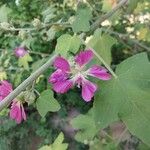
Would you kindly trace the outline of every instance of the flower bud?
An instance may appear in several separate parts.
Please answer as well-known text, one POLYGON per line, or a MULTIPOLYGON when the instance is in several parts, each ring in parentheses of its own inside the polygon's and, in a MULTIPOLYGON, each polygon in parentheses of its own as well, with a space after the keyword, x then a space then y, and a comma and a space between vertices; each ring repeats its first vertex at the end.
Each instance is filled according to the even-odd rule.
POLYGON ((5 30, 6 30, 10 29, 11 25, 7 22, 2 22, 1 24, 0 22, 0 27, 5 30))
POLYGON ((35 18, 32 23, 34 27, 39 28, 41 25, 41 21, 37 18, 35 18))
POLYGON ((15 54, 17 58, 18 57, 19 58, 25 56, 28 52, 24 49, 26 48, 21 47, 17 47, 15 50, 15 54))
POLYGON ((26 31, 22 30, 20 30, 18 36, 23 40, 27 38, 27 35, 26 31))
POLYGON ((85 139, 84 142, 85 145, 88 145, 88 140, 85 139))
POLYGON ((24 99, 28 104, 29 105, 33 103, 34 103, 34 102, 36 98, 35 94, 33 93, 35 92, 25 91, 24 94, 24 99))
POLYGON ((0 71, 0 81, 7 79, 7 75, 5 71, 0 71))

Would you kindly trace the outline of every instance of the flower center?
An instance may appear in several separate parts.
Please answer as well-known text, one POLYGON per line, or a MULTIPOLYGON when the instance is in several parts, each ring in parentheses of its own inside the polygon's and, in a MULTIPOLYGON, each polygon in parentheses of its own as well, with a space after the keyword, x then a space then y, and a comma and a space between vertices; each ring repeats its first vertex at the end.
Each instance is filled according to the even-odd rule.
POLYGON ((83 74, 84 70, 84 67, 80 67, 79 65, 74 65, 76 66, 71 67, 71 72, 72 76, 76 76, 78 74, 83 74))
POLYGON ((75 84, 76 82, 77 86, 77 87, 81 88, 80 87, 84 79, 88 78, 87 77, 86 67, 85 66, 73 65, 75 66, 71 67, 71 71, 70 74, 71 72, 71 77, 70 77, 74 83, 75 84))

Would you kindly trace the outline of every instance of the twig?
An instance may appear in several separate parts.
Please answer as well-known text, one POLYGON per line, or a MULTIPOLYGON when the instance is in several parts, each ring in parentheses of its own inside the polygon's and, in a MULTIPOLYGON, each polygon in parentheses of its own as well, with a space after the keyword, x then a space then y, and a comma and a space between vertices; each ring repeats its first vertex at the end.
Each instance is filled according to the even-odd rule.
POLYGON ((133 42, 135 44, 148 51, 150 51, 150 48, 145 45, 141 43, 137 40, 131 40, 131 42, 133 42))
POLYGON ((105 136, 109 138, 110 140, 114 141, 113 137, 108 134, 105 130, 101 130, 101 133, 105 136))
POLYGON ((126 127, 125 130, 121 133, 117 142, 116 145, 117 147, 119 145, 123 137, 126 133, 128 130, 126 127))
POLYGON ((99 14, 95 9, 89 0, 86 0, 86 1, 89 6, 94 12, 98 17, 99 15, 99 14))
POLYGON ((99 17, 99 18, 96 22, 91 25, 91 31, 95 30, 100 24, 108 18, 112 16, 115 12, 117 12, 118 9, 122 7, 125 3, 127 3, 128 0, 121 0, 113 9, 103 16, 99 17))
POLYGON ((33 51, 30 50, 29 53, 37 55, 44 56, 45 57, 50 55, 46 53, 44 53, 33 51))
POLYGON ((150 51, 150 48, 139 41, 138 40, 129 38, 128 34, 124 34, 113 31, 109 30, 106 31, 103 27, 101 30, 104 31, 109 32, 107 33, 115 35, 124 40, 127 40, 133 43, 134 44, 135 44, 144 49, 148 51, 150 51))
POLYGON ((28 85, 29 85, 37 78, 52 65, 53 61, 56 57, 58 55, 55 55, 51 58, 43 65, 37 70, 32 74, 23 82, 13 91, 6 97, 0 102, 0 111, 5 107, 15 98, 24 90, 25 90, 28 85))
POLYGON ((53 26, 57 26, 70 27, 70 24, 68 23, 52 23, 48 24, 45 24, 38 28, 34 27, 24 28, 16 28, 14 27, 4 28, 0 26, 0 30, 1 29, 8 31, 34 31, 43 29, 49 27, 53 26))

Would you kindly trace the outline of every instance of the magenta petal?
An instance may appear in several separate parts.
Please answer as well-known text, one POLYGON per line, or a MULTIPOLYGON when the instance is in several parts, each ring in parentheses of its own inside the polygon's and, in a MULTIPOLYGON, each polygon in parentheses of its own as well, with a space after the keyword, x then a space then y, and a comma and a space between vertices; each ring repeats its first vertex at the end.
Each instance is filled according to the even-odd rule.
POLYGON ((21 105, 22 105, 19 101, 17 102, 18 101, 13 101, 10 112, 10 118, 15 120, 18 124, 20 124, 23 118, 22 114, 22 110, 21 105))
POLYGON ((68 76, 67 73, 59 69, 57 69, 54 73, 53 72, 49 78, 48 82, 53 83, 60 81, 62 81, 66 80, 68 76))
POLYGON ((0 101, 6 97, 12 90, 12 86, 11 83, 7 82, 9 81, 3 80, 5 81, 1 81, 0 84, 0 101))
POLYGON ((63 80, 65 81, 60 81, 53 84, 53 88, 55 92, 60 93, 66 93, 71 87, 72 89, 73 83, 71 80, 63 80))
POLYGON ((16 57, 21 57, 25 56, 28 52, 26 51, 24 47, 18 47, 15 49, 15 53, 16 57))
POLYGON ((18 107, 18 111, 16 117, 14 118, 18 124, 20 124, 22 120, 22 116, 21 103, 19 101, 16 103, 17 104, 12 107, 18 107))
POLYGON ((18 125, 19 124, 21 123, 23 118, 22 119, 22 114, 21 110, 19 110, 16 118, 15 119, 18 125))
POLYGON ((5 80, 3 81, 1 81, 1 83, 5 89, 6 90, 10 92, 12 91, 12 84, 5 80))
POLYGON ((22 117, 25 121, 26 119, 26 113, 25 113, 23 105, 21 105, 22 113, 22 117))
POLYGON ((84 65, 91 61, 94 55, 92 51, 93 50, 84 50, 86 51, 81 51, 77 56, 76 54, 75 61, 78 65, 79 63, 79 67, 80 66, 84 65))
POLYGON ((87 102, 91 101, 92 97, 93 97, 96 90, 97 90, 97 86, 93 83, 87 80, 85 80, 82 84, 82 98, 87 102))
POLYGON ((57 57, 54 61, 54 67, 57 67, 55 68, 60 69, 65 72, 70 71, 70 66, 67 60, 62 57, 57 57))
POLYGON ((111 78, 111 76, 104 67, 96 65, 92 66, 89 70, 88 75, 98 78, 102 80, 110 80, 111 78))
POLYGON ((11 119, 15 119, 17 116, 17 112, 18 114, 19 109, 14 103, 13 101, 10 112, 10 117, 11 119))

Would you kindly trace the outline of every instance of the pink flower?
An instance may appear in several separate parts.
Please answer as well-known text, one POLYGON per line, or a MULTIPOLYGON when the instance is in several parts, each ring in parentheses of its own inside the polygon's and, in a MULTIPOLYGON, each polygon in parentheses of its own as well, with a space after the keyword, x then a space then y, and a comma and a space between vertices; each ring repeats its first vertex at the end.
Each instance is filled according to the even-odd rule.
POLYGON ((67 60, 62 57, 58 56, 55 60, 54 62, 54 66, 56 69, 57 70, 53 73, 51 75, 49 78, 49 82, 52 83, 53 87, 53 90, 58 93, 64 93, 68 91, 69 89, 73 87, 73 85, 77 85, 78 88, 82 87, 82 98, 87 102, 91 100, 95 93, 97 89, 97 85, 88 80, 89 75, 90 76, 95 77, 102 80, 107 80, 111 79, 111 76, 104 67, 96 65, 91 66, 91 68, 87 69, 86 65, 93 59, 94 55, 92 51, 93 50, 85 50, 76 55, 73 63, 69 63, 67 60))
POLYGON ((11 107, 10 114, 10 118, 13 119, 19 124, 23 121, 21 120, 26 120, 26 115, 24 109, 24 108, 21 102, 16 100, 13 100, 11 107))
POLYGON ((2 81, 0 81, 0 101, 4 99, 12 90, 12 86, 11 83, 7 82, 9 81, 4 80, 2 81))
POLYGON ((21 57, 25 56, 28 52, 22 47, 18 47, 15 49, 15 53, 16 57, 21 57))
MULTIPOLYGON (((15 100, 13 100, 11 107, 10 114, 10 118, 15 119, 18 124, 21 123, 21 122, 23 119, 26 120, 26 115, 22 104, 20 100, 19 102, 16 98, 15 100)), ((12 84, 5 80, 4 81, 0 81, 0 101, 2 100, 13 91, 12 86, 12 84)))

